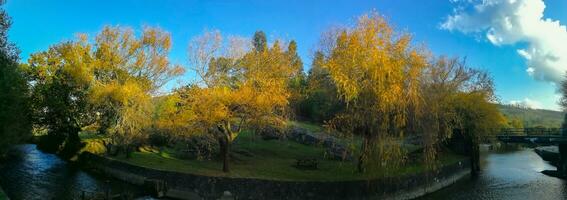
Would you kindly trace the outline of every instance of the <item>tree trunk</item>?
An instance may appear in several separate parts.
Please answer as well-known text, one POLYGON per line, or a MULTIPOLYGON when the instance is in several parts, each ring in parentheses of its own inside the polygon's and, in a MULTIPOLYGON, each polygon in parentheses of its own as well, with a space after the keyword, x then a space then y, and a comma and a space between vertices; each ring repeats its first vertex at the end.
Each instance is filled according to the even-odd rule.
POLYGON ((357 167, 359 172, 361 173, 365 172, 365 166, 368 157, 369 151, 370 140, 367 136, 363 137, 363 142, 361 148, 361 153, 358 160, 357 167))
POLYGON ((131 158, 131 148, 129 144, 125 146, 125 155, 126 153, 125 157, 128 159, 131 158))
POLYGON ((475 164, 475 168, 474 169, 478 175, 478 173, 481 170, 480 165, 480 157, 479 146, 479 142, 478 138, 474 137, 476 138, 473 141, 473 155, 475 164))
POLYGON ((473 176, 477 176, 480 170, 480 160, 479 147, 478 140, 474 137, 476 136, 469 135, 465 137, 468 144, 468 152, 470 157, 471 165, 471 175, 473 176))
POLYGON ((221 158, 223 162, 223 172, 227 172, 228 173, 230 171, 229 166, 229 155, 230 143, 226 137, 222 137, 218 139, 220 148, 221 158))

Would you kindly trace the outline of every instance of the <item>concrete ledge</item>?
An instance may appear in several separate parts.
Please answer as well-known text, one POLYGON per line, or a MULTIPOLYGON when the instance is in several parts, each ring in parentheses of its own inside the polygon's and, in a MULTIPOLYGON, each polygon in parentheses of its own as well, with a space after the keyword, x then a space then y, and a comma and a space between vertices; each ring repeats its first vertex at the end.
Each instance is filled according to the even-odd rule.
POLYGON ((167 196, 180 199, 216 199, 229 197, 239 199, 362 199, 412 199, 438 190, 454 183, 460 179, 469 175, 470 171, 470 160, 466 159, 454 164, 442 167, 438 171, 397 177, 390 177, 372 180, 332 181, 288 181, 224 177, 214 177, 154 169, 138 166, 84 152, 80 157, 80 162, 118 179, 137 185, 143 185, 145 179, 157 179, 166 181, 169 187, 167 196))

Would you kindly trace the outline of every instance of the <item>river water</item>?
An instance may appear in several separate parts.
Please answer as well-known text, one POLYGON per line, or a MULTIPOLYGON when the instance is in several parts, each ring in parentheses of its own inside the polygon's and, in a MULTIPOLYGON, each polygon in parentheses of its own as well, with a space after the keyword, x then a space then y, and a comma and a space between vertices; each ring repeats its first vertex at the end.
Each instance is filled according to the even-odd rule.
POLYGON ((107 188, 110 188, 110 194, 118 194, 129 193, 135 197, 142 196, 141 190, 129 184, 110 178, 85 172, 75 167, 68 164, 55 155, 42 152, 36 149, 36 145, 31 144, 15 146, 9 153, 9 160, 0 167, 0 184, 8 196, 13 200, 26 199, 51 200, 80 199, 84 190, 87 198, 97 195, 102 198, 107 188))
MULTIPOLYGON (((541 170, 556 169, 544 161, 530 149, 525 149, 506 151, 482 151, 481 156, 482 173, 476 178, 468 178, 446 188, 422 198, 426 200, 448 199, 467 200, 488 199, 536 199, 540 200, 553 199, 567 199, 567 181, 541 174, 541 170)), ((82 191, 96 192, 100 194, 109 186, 114 194, 126 192, 142 197, 139 189, 131 185, 105 177, 85 172, 70 165, 53 154, 44 153, 36 149, 35 145, 18 145, 11 151, 12 155, 9 161, 0 167, 0 184, 7 194, 12 200, 27 199, 79 199, 82 191)))
POLYGON ((539 172, 546 170, 553 170, 557 168, 542 160, 532 149, 526 148, 522 149, 509 151, 485 151, 481 152, 481 166, 482 170, 480 174, 477 178, 467 178, 455 184, 425 197, 420 199, 429 199, 433 200, 442 199, 471 200, 488 200, 499 199, 508 200, 527 199, 548 200, 567 199, 567 181, 545 175, 539 172))

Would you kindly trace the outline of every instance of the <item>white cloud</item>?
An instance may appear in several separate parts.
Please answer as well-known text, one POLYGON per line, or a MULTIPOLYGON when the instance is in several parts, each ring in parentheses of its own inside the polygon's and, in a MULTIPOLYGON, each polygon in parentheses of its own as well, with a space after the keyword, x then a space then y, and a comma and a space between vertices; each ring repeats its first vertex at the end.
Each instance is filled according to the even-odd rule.
POLYGON ((484 34, 488 41, 497 46, 504 45, 523 44, 527 44, 526 48, 516 50, 518 54, 525 59, 528 65, 526 72, 537 80, 542 80, 557 83, 561 82, 567 69, 567 30, 565 25, 561 25, 560 21, 547 18, 544 17, 544 11, 546 6, 543 0, 451 0, 452 3, 457 4, 452 15, 448 16, 445 22, 441 24, 441 28, 452 31, 459 31, 468 34, 484 34))
POLYGON ((525 100, 513 100, 508 103, 511 105, 518 106, 523 108, 538 109, 542 109, 542 105, 541 102, 527 98, 523 99, 525 100))

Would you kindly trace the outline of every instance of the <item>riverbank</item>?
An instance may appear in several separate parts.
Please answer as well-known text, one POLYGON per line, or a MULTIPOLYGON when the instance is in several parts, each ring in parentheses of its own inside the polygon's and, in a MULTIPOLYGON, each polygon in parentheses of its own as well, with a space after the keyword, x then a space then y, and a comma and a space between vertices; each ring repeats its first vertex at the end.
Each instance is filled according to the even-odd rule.
MULTIPOLYGON (((538 147, 534 148, 534 152, 539 156, 540 156, 542 160, 549 162, 552 166, 558 167, 560 162, 560 155, 558 146, 541 146, 543 147, 538 147)), ((540 172, 546 175, 563 179, 567 178, 562 172, 558 171, 558 169, 555 169, 551 170, 544 170, 540 172)))
POLYGON ((412 199, 438 190, 454 183, 458 180, 468 176, 470 169, 469 159, 463 159, 452 164, 441 167, 437 171, 424 173, 417 173, 394 177, 387 177, 375 179, 332 181, 271 180, 265 179, 222 176, 208 176, 149 168, 109 158, 99 156, 85 151, 80 157, 80 162, 94 170, 137 185, 146 185, 153 180, 165 181, 169 187, 166 195, 173 198, 187 199, 204 198, 219 198, 226 196, 241 199, 361 199, 371 198, 390 199, 412 199))

